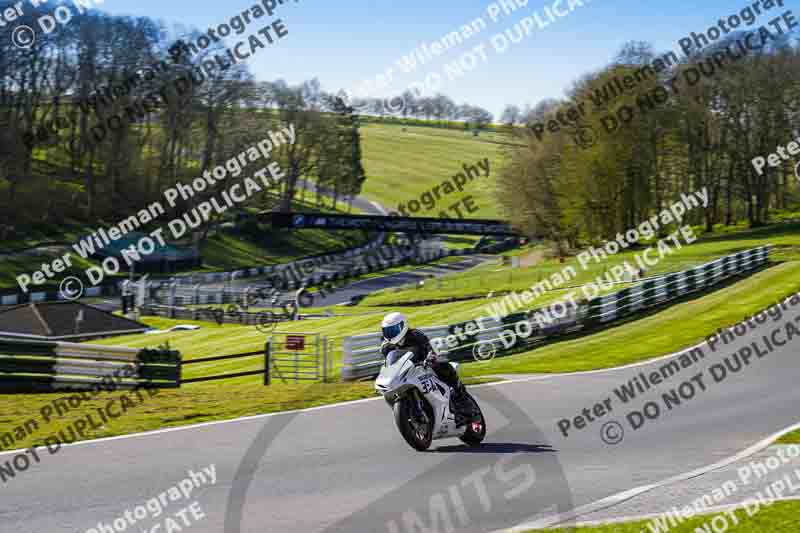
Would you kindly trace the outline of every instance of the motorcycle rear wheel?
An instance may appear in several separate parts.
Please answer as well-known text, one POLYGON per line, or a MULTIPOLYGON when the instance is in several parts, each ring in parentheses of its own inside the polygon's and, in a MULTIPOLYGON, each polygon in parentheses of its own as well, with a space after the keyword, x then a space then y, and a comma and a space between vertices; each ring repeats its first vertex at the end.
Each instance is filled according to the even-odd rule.
POLYGON ((411 447, 418 451, 426 451, 430 446, 432 441, 433 427, 433 421, 429 415, 426 422, 414 420, 414 410, 411 404, 415 399, 406 397, 401 399, 394 404, 393 409, 396 424, 402 436, 411 447))
POLYGON ((468 400, 471 409, 477 416, 473 416, 473 421, 467 422, 467 428, 465 433, 459 438, 466 444, 473 446, 479 445, 484 440, 486 433, 486 423, 482 412, 477 402, 472 396, 468 394, 468 400))

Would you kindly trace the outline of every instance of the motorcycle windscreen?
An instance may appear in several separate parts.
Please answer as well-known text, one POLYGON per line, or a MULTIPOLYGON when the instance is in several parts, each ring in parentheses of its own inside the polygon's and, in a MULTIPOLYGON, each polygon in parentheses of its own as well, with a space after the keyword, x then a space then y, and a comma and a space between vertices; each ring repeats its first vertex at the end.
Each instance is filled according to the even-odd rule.
POLYGON ((399 350, 392 350, 386 357, 386 366, 391 366, 395 364, 406 356, 410 352, 399 350))

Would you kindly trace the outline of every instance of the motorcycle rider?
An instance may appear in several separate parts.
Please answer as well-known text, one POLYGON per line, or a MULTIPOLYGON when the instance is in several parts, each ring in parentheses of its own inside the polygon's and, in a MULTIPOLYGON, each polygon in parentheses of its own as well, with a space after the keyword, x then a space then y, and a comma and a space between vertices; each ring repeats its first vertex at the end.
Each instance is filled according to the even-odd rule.
POLYGON ((412 351, 414 355, 413 361, 417 363, 425 362, 434 372, 438 378, 453 389, 454 393, 452 397, 456 409, 463 410, 466 406, 466 388, 460 380, 457 371, 448 363, 439 362, 436 354, 427 336, 419 330, 409 328, 407 319, 402 313, 394 312, 385 316, 381 323, 383 340, 381 351, 384 358, 393 350, 397 349, 405 351, 412 351))

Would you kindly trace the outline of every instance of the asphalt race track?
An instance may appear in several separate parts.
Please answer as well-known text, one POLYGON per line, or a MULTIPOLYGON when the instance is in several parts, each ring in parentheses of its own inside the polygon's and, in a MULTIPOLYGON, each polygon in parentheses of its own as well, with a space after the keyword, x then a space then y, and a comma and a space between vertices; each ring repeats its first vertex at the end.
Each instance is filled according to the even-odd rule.
MULTIPOLYGON (((483 447, 469 448, 454 439, 435 441, 430 452, 416 453, 400 438, 387 405, 380 399, 107 440, 69 446, 52 456, 45 452, 41 462, 3 485, 0 531, 87 532, 102 522, 108 523, 187 477, 187 472, 215 464, 217 483, 192 493, 206 516, 184 530, 195 532, 336 532, 479 531, 504 530, 543 516, 568 512, 609 497, 718 463, 798 422, 800 355, 800 334, 800 301, 778 321, 771 319, 726 345, 701 344, 693 359, 687 352, 625 368, 580 374, 523 378, 512 382, 472 387, 487 416, 490 430, 483 447), (624 404, 614 390, 639 375, 662 375, 660 384, 624 404), (634 431, 626 415, 650 402, 660 407, 661 414, 634 431), (749 363, 721 378, 721 366, 726 356, 732 369, 746 357, 749 363), (565 439, 557 424, 566 418, 573 427, 565 439), (783 346, 770 351, 762 339, 764 335, 783 346), (574 421, 586 407, 593 420, 574 421), (661 395, 673 397, 670 410, 661 395)), ((189 504, 189 500, 172 503, 161 516, 127 526, 126 531, 152 531, 154 524, 189 504)))

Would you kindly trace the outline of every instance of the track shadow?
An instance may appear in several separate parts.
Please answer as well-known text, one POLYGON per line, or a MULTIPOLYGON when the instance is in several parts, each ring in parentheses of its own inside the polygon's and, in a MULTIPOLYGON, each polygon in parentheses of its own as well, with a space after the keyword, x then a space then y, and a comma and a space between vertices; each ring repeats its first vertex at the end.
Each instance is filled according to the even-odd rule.
POLYGON ((559 451, 548 445, 541 445, 522 443, 483 443, 477 446, 462 445, 448 446, 443 446, 430 450, 431 452, 442 453, 452 452, 465 453, 482 453, 501 454, 530 453, 554 453, 559 451))

